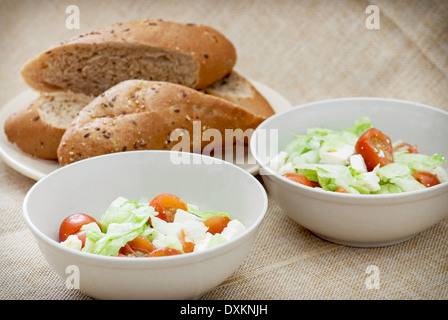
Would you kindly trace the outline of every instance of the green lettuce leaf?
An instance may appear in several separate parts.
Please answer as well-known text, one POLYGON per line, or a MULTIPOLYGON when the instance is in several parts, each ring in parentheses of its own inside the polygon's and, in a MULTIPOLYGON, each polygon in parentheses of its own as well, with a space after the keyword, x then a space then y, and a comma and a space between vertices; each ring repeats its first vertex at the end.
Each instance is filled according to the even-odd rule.
POLYGON ((132 215, 132 211, 140 206, 137 201, 133 200, 128 200, 122 197, 119 197, 113 201, 106 210, 104 214, 100 217, 99 222, 102 226, 104 231, 106 231, 110 223, 122 223, 129 219, 132 215))
POLYGON ((344 132, 347 132, 352 133, 356 136, 359 137, 366 131, 371 128, 372 128, 371 122, 369 117, 363 117, 356 119, 353 126, 344 130, 344 132))
POLYGON ((387 184, 380 184, 380 190, 371 193, 378 194, 389 194, 400 193, 404 191, 398 186, 398 185, 390 183, 385 183, 387 184))
POLYGON ((381 193, 390 193, 395 190, 399 190, 399 192, 410 191, 423 189, 427 188, 414 179, 411 169, 407 165, 400 163, 395 162, 386 165, 378 169, 377 173, 383 185, 388 187, 382 187, 381 193))
POLYGON ((89 241, 83 249, 83 251, 101 255, 117 255, 120 249, 128 242, 132 240, 142 233, 149 235, 154 235, 149 230, 148 218, 154 217, 154 209, 146 205, 139 205, 137 201, 126 201, 122 198, 119 198, 113 202, 100 219, 100 222, 103 227, 104 233, 101 237, 97 234, 89 232, 88 237, 89 241))
POLYGON ((324 190, 331 191, 335 191, 340 185, 349 192, 360 193, 350 185, 353 185, 354 179, 348 166, 329 164, 300 164, 302 165, 297 165, 296 172, 305 176, 311 181, 317 181, 324 190))
POLYGON ((404 152, 394 152, 394 160, 396 163, 400 163, 405 165, 413 172, 419 171, 432 172, 436 167, 440 167, 446 164, 446 160, 443 154, 436 154, 431 156, 423 154, 419 154, 404 152))
POLYGON ((189 204, 188 205, 188 212, 200 218, 205 220, 214 215, 218 215, 225 216, 230 218, 227 213, 218 211, 207 211, 199 210, 196 206, 189 204))
POLYGON ((285 151, 286 153, 291 154, 295 154, 300 155, 307 152, 311 150, 315 150, 319 148, 321 139, 318 138, 320 137, 313 137, 312 135, 304 134, 302 135, 294 135, 294 139, 286 146, 285 151))
POLYGON ((391 163, 379 168, 377 171, 378 176, 379 176, 382 182, 390 182, 391 179, 396 178, 413 178, 409 167, 401 163, 391 163))

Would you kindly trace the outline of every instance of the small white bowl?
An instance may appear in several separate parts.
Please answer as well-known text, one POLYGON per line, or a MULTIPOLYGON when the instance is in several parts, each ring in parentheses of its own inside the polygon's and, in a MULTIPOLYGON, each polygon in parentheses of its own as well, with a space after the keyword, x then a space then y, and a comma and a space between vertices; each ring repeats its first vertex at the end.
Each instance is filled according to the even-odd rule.
POLYGON ((26 195, 23 206, 25 221, 35 237, 40 250, 50 266, 70 285, 79 284, 80 291, 96 299, 190 299, 198 297, 218 285, 232 274, 247 256, 256 238, 260 224, 267 210, 267 195, 261 184, 252 175, 230 163, 196 154, 161 151, 134 151, 95 157, 77 162, 57 170, 37 182, 26 195), (119 196, 138 200, 142 197, 149 198, 160 193, 171 193, 200 208, 227 212, 231 217, 240 219, 247 229, 242 235, 214 248, 200 252, 173 256, 150 258, 125 258, 102 256, 85 253, 58 244, 59 225, 66 216, 78 212, 88 213, 98 219, 113 200, 119 196), (180 153, 185 157, 182 163, 177 163, 180 153), (73 278, 79 274, 79 279, 73 278))
POLYGON ((275 173, 268 165, 270 159, 276 150, 281 151, 293 138, 293 134, 303 134, 310 127, 325 127, 337 130, 342 130, 352 125, 357 118, 364 116, 370 117, 373 126, 386 133, 393 142, 400 139, 413 145, 417 145, 421 153, 431 155, 435 153, 448 155, 448 113, 436 108, 416 103, 399 100, 376 98, 342 98, 315 102, 299 106, 273 116, 264 121, 255 131, 251 139, 250 146, 252 154, 260 166, 260 173, 267 189, 286 215, 318 236, 332 242, 350 246, 369 247, 392 245, 410 239, 448 216, 448 182, 423 190, 397 194, 375 195, 360 195, 335 193, 300 185, 275 173))

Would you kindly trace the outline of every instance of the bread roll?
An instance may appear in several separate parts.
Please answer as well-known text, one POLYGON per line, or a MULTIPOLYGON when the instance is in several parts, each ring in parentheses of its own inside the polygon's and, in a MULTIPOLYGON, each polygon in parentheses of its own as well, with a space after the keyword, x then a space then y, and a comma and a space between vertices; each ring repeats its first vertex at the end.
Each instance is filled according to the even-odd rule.
MULTIPOLYGON (((79 111, 90 102, 94 98, 80 93, 66 92, 65 91, 50 93, 43 93, 34 101, 30 105, 28 109, 25 108, 11 115, 7 121, 5 128, 9 141, 16 144, 23 151, 30 154, 34 157, 46 159, 57 159, 57 149, 63 134, 74 118, 79 111)), ((234 71, 230 75, 208 87, 202 91, 210 95, 216 96, 232 102, 248 111, 266 118, 274 113, 265 98, 253 87, 249 81, 234 71)))
POLYGON ((209 86, 203 90, 206 93, 222 98, 242 107, 251 112, 260 116, 267 118, 275 113, 271 106, 268 102, 248 80, 235 71, 233 70, 229 75, 209 86))
MULTIPOLYGON (((116 152, 136 150, 171 150, 178 142, 170 140, 175 130, 190 134, 189 149, 181 151, 194 151, 193 127, 199 125, 200 133, 208 129, 216 129, 222 136, 222 145, 229 142, 224 138, 226 129, 239 129, 244 132, 249 129, 254 129, 262 122, 264 118, 223 99, 209 95, 187 87, 171 83, 139 80, 127 80, 113 87, 103 93, 81 110, 64 134, 57 152, 59 162, 62 166, 76 161, 94 156, 116 152)), ((200 139, 199 143, 201 150, 211 142, 200 139)))
POLYGON ((34 157, 51 160, 57 160, 57 149, 63 134, 77 113, 94 98, 83 94, 75 94, 71 92, 56 92, 54 93, 43 93, 26 107, 19 110, 8 117, 4 125, 4 130, 9 142, 16 144, 19 149, 28 154, 34 157))
POLYGON ((45 51, 30 61, 23 67, 21 74, 28 85, 38 91, 50 92, 55 91, 71 91, 96 96, 118 83, 130 79, 139 79, 171 82, 197 89, 203 89, 230 73, 236 61, 236 52, 232 43, 219 32, 210 27, 194 24, 183 24, 158 20, 135 20, 98 29, 90 33, 82 35, 45 51))

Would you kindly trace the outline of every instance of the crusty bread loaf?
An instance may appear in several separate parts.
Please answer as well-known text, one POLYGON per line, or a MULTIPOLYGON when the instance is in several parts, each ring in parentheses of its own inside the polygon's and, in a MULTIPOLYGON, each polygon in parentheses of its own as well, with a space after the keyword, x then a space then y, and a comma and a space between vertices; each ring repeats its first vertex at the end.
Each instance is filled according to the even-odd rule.
POLYGON ((82 35, 45 51, 27 63, 23 68, 21 73, 26 83, 35 90, 47 92, 68 90, 96 96, 116 84, 129 79, 139 79, 171 82, 197 89, 202 89, 222 78, 231 71, 236 61, 236 52, 232 43, 219 32, 210 27, 194 24, 183 24, 158 20, 137 20, 102 28, 87 34, 82 35))
POLYGON ((57 160, 57 149, 64 132, 78 112, 94 98, 83 94, 75 94, 71 92, 56 92, 54 93, 43 93, 34 100, 27 106, 10 115, 5 122, 4 126, 4 130, 8 140, 24 152, 34 157, 51 160, 57 160))
POLYGON ((248 80, 235 71, 233 70, 230 74, 214 83, 203 90, 205 93, 220 97, 244 108, 253 113, 261 116, 267 118, 275 113, 271 106, 268 102, 248 80))
MULTIPOLYGON (((35 100, 30 104, 29 108, 20 110, 10 116, 5 125, 5 130, 10 141, 15 144, 23 151, 37 158, 50 159, 57 159, 57 149, 63 134, 78 112, 94 98, 78 93, 60 91, 52 93, 43 93, 35 100)), ((231 75, 222 80, 216 82, 202 91, 208 94, 222 98, 235 104, 253 113, 266 118, 274 113, 268 102, 253 86, 249 81, 234 71, 232 71, 231 75)))
MULTIPOLYGON (((193 126, 199 124, 201 132, 207 129, 215 129, 222 134, 222 143, 229 142, 224 139, 226 129, 240 129, 244 132, 249 129, 254 129, 265 119, 223 99, 209 95, 187 87, 171 83, 139 80, 127 80, 113 87, 103 93, 81 110, 64 134, 58 149, 58 159, 61 166, 83 159, 98 155, 116 152, 146 149, 171 150, 177 142, 169 140, 175 130, 190 134, 189 150, 182 151, 194 151, 193 126)), ((201 149, 211 142, 201 140, 199 144, 201 149)))

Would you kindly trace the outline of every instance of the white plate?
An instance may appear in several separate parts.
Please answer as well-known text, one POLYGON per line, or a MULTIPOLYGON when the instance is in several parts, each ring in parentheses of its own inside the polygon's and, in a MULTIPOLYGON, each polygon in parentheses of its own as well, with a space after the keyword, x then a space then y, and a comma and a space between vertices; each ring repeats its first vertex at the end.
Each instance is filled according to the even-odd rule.
MULTIPOLYGON (((11 113, 19 109, 28 105, 33 99, 37 98, 38 93, 30 89, 18 95, 1 108, 0 113, 0 123, 1 127, 0 134, 0 156, 5 163, 13 169, 30 178, 35 180, 39 180, 60 167, 57 161, 46 160, 31 157, 24 153, 13 144, 9 143, 3 129, 4 123, 11 113)), ((271 88, 261 83, 251 80, 256 89, 268 100, 275 112, 279 112, 291 108, 290 102, 277 92, 271 88)), ((258 166, 250 153, 246 153, 244 160, 234 158, 235 163, 250 173, 254 175, 258 173, 258 166)))

